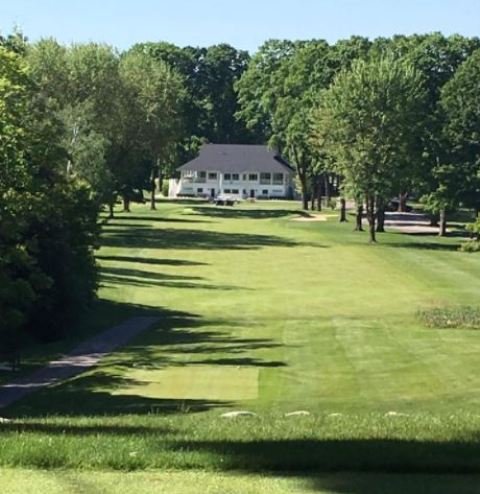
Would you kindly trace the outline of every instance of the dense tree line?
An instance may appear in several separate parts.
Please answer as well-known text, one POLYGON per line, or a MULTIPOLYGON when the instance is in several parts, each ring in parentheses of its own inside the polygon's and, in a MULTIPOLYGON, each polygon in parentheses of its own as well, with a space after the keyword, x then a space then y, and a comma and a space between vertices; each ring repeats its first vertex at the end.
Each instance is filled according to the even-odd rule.
MULTIPOLYGON (((237 115, 249 128, 261 133, 265 141, 278 148, 296 168, 304 208, 309 209, 309 200, 320 209, 322 192, 328 196, 332 183, 341 184, 343 206, 346 198, 355 199, 358 205, 357 228, 361 229, 362 208, 366 207, 371 240, 375 242, 375 231, 382 231, 386 202, 398 196, 401 209, 408 194, 421 198, 426 210, 431 213, 432 223, 439 223, 439 234, 445 234, 447 213, 463 206, 479 211, 479 166, 478 63, 480 40, 457 35, 448 37, 436 33, 427 35, 400 36, 370 40, 356 36, 331 45, 321 40, 297 41, 267 41, 252 58, 247 70, 237 84, 240 107, 237 115)), ((340 217, 345 221, 345 210, 340 217)))
POLYGON ((97 283, 95 265, 92 249, 97 234, 97 207, 86 182, 69 178, 65 172, 68 155, 62 141, 64 125, 50 106, 50 101, 39 90, 26 62, 26 47, 20 36, 4 39, 0 44, 0 320, 0 351, 9 353, 17 350, 28 335, 44 339, 50 339, 59 336, 68 323, 93 299, 97 283))

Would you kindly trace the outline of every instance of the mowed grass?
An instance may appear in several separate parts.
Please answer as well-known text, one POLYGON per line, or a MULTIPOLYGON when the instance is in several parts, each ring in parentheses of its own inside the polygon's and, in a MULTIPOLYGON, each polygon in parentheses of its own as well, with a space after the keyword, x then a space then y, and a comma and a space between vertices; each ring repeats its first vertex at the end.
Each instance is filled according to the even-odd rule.
POLYGON ((142 494, 146 493, 167 494, 197 494, 201 492, 207 494, 309 494, 313 492, 319 494, 350 493, 371 494, 401 494, 419 491, 423 494, 477 494, 480 477, 441 476, 437 477, 430 475, 382 475, 356 474, 293 476, 288 476, 233 474, 222 474, 206 472, 153 472, 131 473, 97 472, 93 475, 85 472, 59 471, 17 470, 4 469, 0 471, 0 488, 9 494, 61 494, 84 493, 119 494, 142 494))
POLYGON ((456 251, 458 240, 388 233, 380 235, 380 245, 368 245, 366 234, 352 233, 352 222, 340 225, 330 213, 327 222, 294 222, 296 203, 269 202, 222 208, 199 203, 164 201, 156 213, 138 205, 131 214, 122 213, 106 225, 98 258, 102 268, 101 306, 104 315, 154 313, 162 317, 156 326, 104 360, 98 368, 52 389, 37 392, 1 413, 16 420, 1 425, 0 465, 47 468, 58 467, 131 470, 156 468, 255 471, 327 471, 476 472, 480 471, 478 432, 480 428, 480 375, 478 371, 480 332, 460 329, 442 330, 426 328, 417 317, 419 310, 446 305, 479 305, 480 256, 456 251), (226 419, 219 415, 231 410, 251 410, 257 417, 226 419), (310 416, 285 417, 285 413, 306 410, 310 416))

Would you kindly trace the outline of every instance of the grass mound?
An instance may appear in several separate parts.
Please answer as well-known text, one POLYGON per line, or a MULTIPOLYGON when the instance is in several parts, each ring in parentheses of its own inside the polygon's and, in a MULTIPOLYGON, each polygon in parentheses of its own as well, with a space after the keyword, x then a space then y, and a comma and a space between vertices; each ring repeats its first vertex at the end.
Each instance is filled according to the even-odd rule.
POLYGON ((431 309, 426 309, 419 312, 419 317, 427 327, 441 329, 447 328, 470 329, 480 329, 480 307, 470 306, 447 306, 445 307, 438 307, 431 309))

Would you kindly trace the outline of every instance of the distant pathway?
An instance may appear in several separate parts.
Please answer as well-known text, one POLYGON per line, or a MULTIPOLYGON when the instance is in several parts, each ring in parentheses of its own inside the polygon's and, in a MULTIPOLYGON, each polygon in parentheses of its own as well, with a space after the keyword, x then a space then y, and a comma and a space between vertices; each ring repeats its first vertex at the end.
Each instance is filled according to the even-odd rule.
POLYGON ((0 386, 0 408, 7 406, 40 388, 54 384, 82 373, 97 364, 100 360, 118 347, 124 345, 133 337, 152 326, 160 318, 144 316, 140 317, 133 317, 120 324, 109 329, 85 341, 69 353, 59 360, 50 362, 47 366, 36 371, 31 375, 17 379, 7 384, 0 386))
POLYGON ((411 213, 389 212, 385 212, 385 226, 390 227, 396 230, 404 233, 417 234, 425 233, 438 234, 439 226, 432 226, 430 219, 426 214, 410 212, 411 213))

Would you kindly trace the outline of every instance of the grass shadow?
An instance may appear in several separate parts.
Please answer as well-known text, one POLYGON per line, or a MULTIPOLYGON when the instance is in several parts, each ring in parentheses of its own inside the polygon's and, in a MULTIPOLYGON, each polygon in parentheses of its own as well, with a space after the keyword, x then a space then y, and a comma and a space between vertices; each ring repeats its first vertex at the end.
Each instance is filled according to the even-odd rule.
POLYGON ((382 244, 389 247, 398 248, 413 249, 422 250, 445 251, 458 251, 459 244, 455 244, 439 242, 410 242, 390 242, 382 244))
POLYGON ((115 229, 109 229, 102 234, 100 244, 106 247, 117 247, 143 249, 147 248, 156 249, 182 250, 186 249, 199 250, 229 249, 236 250, 250 250, 265 247, 293 247, 299 244, 295 241, 277 236, 258 234, 230 233, 184 229, 174 229, 150 230, 142 228, 136 228, 124 229, 119 228, 115 229))
POLYGON ((96 259, 103 261, 121 262, 132 263, 137 263, 151 265, 181 266, 205 266, 209 264, 204 262, 186 260, 178 259, 167 259, 149 258, 133 256, 111 255, 105 255, 97 254, 96 259))
POLYGON ((165 217, 161 217, 150 215, 141 216, 137 215, 124 214, 122 215, 117 215, 107 223, 107 226, 114 225, 118 221, 123 221, 118 225, 125 226, 139 226, 135 224, 122 223, 126 220, 139 222, 154 223, 182 223, 201 224, 211 223, 210 221, 197 219, 183 218, 173 217, 175 218, 165 217))
POLYGON ((195 213, 205 216, 235 219, 235 218, 242 219, 262 219, 279 218, 294 214, 300 214, 303 212, 299 211, 286 209, 265 209, 261 208, 255 209, 238 209, 234 207, 225 208, 223 207, 195 207, 193 209, 195 213))
MULTIPOLYGON (((480 443, 475 441, 468 442, 462 441, 443 442, 385 439, 327 439, 323 440, 307 439, 291 439, 240 441, 226 439, 215 441, 177 441, 170 446, 174 450, 192 450, 204 452, 222 459, 223 468, 246 472, 272 471, 329 472, 347 471, 364 472, 407 473, 480 473, 480 468, 477 459, 480 453, 480 443)), ((373 491, 365 491, 359 487, 348 485, 348 492, 366 494, 373 491)))
POLYGON ((174 275, 126 268, 118 267, 107 267, 103 266, 100 270, 100 280, 102 284, 117 285, 127 285, 141 287, 151 287, 155 286, 160 287, 176 288, 218 290, 235 290, 241 288, 230 285, 215 285, 201 282, 205 278, 196 276, 192 276, 174 275))
POLYGON ((338 494, 436 494, 477 494, 480 481, 480 476, 468 476, 456 474, 404 473, 400 474, 384 473, 365 473, 361 474, 349 472, 343 472, 339 474, 331 474, 306 478, 306 484, 312 492, 334 492, 338 494))
POLYGON ((109 416, 131 414, 175 414, 187 412, 201 412, 220 407, 232 406, 232 402, 227 400, 195 399, 176 399, 161 396, 154 398, 131 394, 122 394, 122 390, 140 383, 128 377, 129 369, 142 367, 146 369, 190 365, 189 361, 184 359, 183 355, 199 356, 192 365, 225 365, 271 367, 285 366, 283 362, 254 359, 249 356, 249 352, 258 349, 274 348, 282 345, 274 340, 263 338, 242 338, 213 328, 227 324, 231 327, 231 321, 207 320, 193 313, 125 304, 112 304, 112 309, 117 305, 127 305, 131 316, 155 316, 159 318, 159 322, 125 346, 117 348, 108 358, 105 368, 99 367, 95 370, 87 369, 85 373, 49 388, 43 388, 2 410, 2 415, 6 416, 41 417, 47 415, 64 416, 69 417, 99 415, 109 416), (214 354, 220 354, 217 360, 214 354), (213 356, 213 360, 207 360, 213 356))

